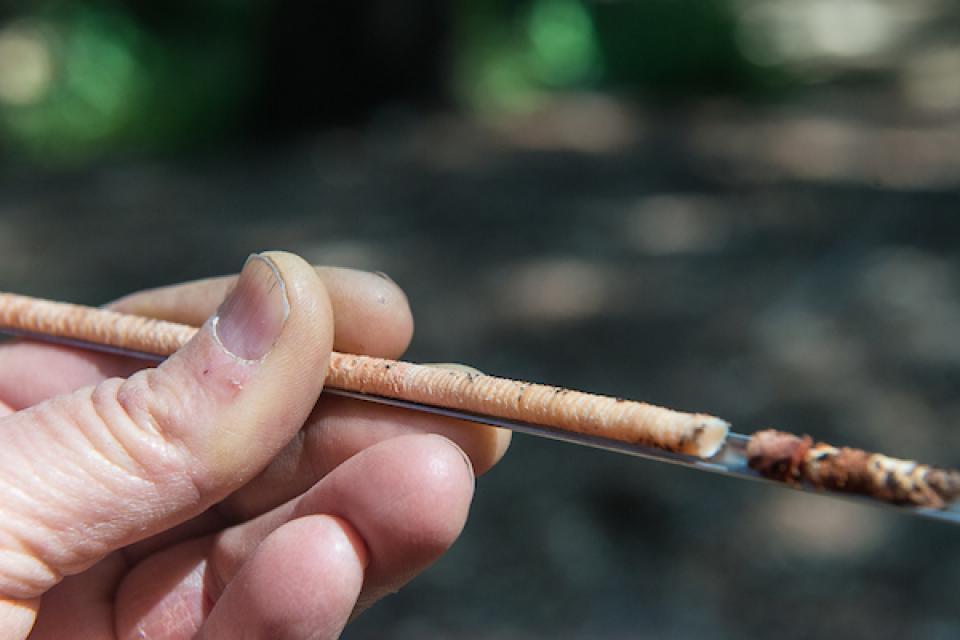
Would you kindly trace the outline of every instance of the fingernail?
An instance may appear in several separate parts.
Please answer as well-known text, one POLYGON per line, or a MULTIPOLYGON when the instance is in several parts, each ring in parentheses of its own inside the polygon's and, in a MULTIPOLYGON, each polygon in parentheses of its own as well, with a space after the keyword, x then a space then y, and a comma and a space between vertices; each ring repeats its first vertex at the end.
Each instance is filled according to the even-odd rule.
POLYGON ((221 306, 214 318, 213 325, 216 338, 227 352, 240 359, 254 361, 262 359, 272 348, 282 330, 289 313, 289 306, 284 283, 275 265, 266 256, 252 255, 247 261, 235 287, 221 306))
POLYGON ((374 274, 386 280, 391 283, 396 284, 396 283, 389 275, 382 271, 375 271, 374 274))

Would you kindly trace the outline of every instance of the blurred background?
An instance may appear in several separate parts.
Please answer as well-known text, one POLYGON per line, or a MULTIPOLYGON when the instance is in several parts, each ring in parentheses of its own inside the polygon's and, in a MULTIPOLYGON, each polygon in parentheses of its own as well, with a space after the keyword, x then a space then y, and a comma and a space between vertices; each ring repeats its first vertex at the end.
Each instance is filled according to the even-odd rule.
MULTIPOLYGON (((96 304, 134 289, 237 270, 250 251, 283 247, 316 262, 386 271, 407 289, 418 322, 411 360, 468 362, 482 370, 718 414, 748 432, 768 425, 946 465, 960 464, 960 5, 950 0, 607 0, 488 0, 325 3, 267 0, 0 2, 0 289, 96 304)), ((414 584, 360 617, 346 638, 897 638, 960 638, 960 531, 880 510, 518 436, 509 457, 479 484, 472 519, 454 550, 414 584)))

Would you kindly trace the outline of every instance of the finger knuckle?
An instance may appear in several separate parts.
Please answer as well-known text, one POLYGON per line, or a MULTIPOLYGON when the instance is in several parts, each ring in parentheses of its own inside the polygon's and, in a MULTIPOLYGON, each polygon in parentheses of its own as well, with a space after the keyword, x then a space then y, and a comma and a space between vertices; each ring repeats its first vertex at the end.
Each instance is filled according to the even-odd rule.
POLYGON ((142 475, 151 478, 162 478, 188 471, 191 466, 191 456, 181 437, 189 425, 189 395, 194 392, 176 387, 164 376, 157 374, 156 370, 144 370, 125 380, 101 385, 94 391, 92 402, 102 421, 107 424, 114 439, 140 468, 142 475))

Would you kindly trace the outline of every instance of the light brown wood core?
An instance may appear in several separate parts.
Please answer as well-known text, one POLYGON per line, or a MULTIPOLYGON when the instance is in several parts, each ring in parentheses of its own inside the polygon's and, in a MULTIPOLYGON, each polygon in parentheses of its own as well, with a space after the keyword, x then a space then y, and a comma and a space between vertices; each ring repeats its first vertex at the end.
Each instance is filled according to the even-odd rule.
MULTIPOLYGON (((701 457, 710 457, 724 444, 729 424, 712 416, 679 412, 644 403, 469 372, 437 368, 405 362, 333 352, 326 384, 330 387, 535 424, 565 431, 654 447, 701 457)), ((193 327, 93 308, 43 300, 0 292, 0 329, 37 334, 168 357, 188 342, 198 330, 193 327)))

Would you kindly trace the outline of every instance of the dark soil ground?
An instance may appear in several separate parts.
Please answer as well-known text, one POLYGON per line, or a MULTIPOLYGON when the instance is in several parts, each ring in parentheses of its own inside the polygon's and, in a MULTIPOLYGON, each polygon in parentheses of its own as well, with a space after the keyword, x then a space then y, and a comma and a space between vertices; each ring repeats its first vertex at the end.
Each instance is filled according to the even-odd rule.
MULTIPOLYGON (((745 432, 772 425, 833 441, 948 465, 960 462, 960 124, 949 119, 921 120, 890 112, 870 96, 846 95, 788 109, 715 103, 670 110, 641 109, 600 98, 571 99, 531 118, 490 125, 446 117, 386 118, 361 132, 327 134, 290 149, 248 150, 186 163, 115 162, 72 172, 45 173, 8 167, 0 181, 0 289, 95 304, 137 288, 237 270, 248 252, 268 248, 295 250, 311 260, 386 271, 407 289, 419 326, 409 358, 421 361, 463 361, 485 371, 721 414, 745 432)), ((520 436, 502 464, 479 482, 471 521, 455 549, 413 585, 366 612, 345 636, 349 638, 811 638, 960 638, 960 529, 883 510, 520 436)))

